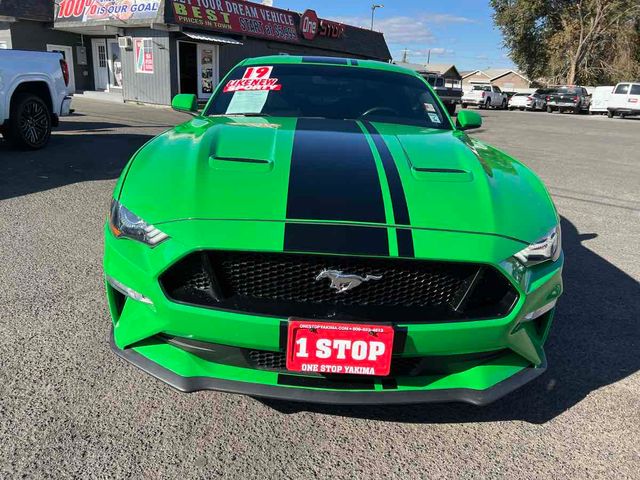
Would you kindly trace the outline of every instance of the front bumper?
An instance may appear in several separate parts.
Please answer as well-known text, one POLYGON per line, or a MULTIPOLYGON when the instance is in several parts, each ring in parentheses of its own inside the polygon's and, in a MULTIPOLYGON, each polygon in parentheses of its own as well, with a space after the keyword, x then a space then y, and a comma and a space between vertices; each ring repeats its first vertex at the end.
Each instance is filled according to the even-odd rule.
POLYGON ((394 390, 385 390, 384 382, 380 382, 380 389, 370 391, 303 388, 229 379, 204 376, 182 376, 152 360, 133 348, 121 350, 115 343, 112 330, 110 337, 110 344, 114 353, 147 373, 181 392, 187 393, 204 390, 211 390, 248 395, 254 397, 323 404, 352 405, 366 405, 432 403, 457 402, 483 406, 493 402, 540 376, 546 371, 546 360, 537 367, 523 367, 511 376, 484 390, 460 387, 431 389, 418 387, 394 390))
MULTIPOLYGON (((151 304, 122 297, 108 284, 107 293, 113 322, 112 347, 118 355, 159 379, 182 391, 213 389, 256 396, 323 403, 358 404, 414 403, 456 401, 481 405, 490 403, 543 373, 547 365, 543 349, 553 317, 553 310, 533 321, 525 321, 525 316, 556 300, 562 291, 561 272, 563 259, 538 266, 516 282, 520 297, 510 314, 503 318, 461 322, 405 323, 400 319, 393 324, 407 338, 393 353, 399 358, 459 355, 498 351, 502 353, 487 360, 473 361, 454 371, 372 379, 365 389, 357 384, 325 385, 306 381, 309 377, 286 372, 236 366, 207 360, 157 338, 164 335, 241 348, 278 352, 286 347, 286 319, 196 307, 169 301, 160 287, 158 278, 167 267, 191 251, 207 248, 255 249, 255 238, 261 238, 261 247, 278 252, 277 244, 269 245, 269 240, 280 226, 272 222, 254 222, 247 233, 248 222, 208 221, 195 224, 188 222, 162 225, 171 238, 152 249, 134 241, 116 238, 105 228, 105 274, 121 282, 151 300, 151 304), (192 238, 194 244, 184 245, 176 238, 192 238)), ((457 236, 458 248, 451 255, 453 260, 482 262, 496 264, 494 258, 505 258, 523 247, 509 240, 477 235, 457 236)), ((435 254, 421 247, 444 245, 451 241, 447 232, 415 231, 416 257, 433 258, 435 254)), ((499 269, 509 276, 503 265, 499 269)))

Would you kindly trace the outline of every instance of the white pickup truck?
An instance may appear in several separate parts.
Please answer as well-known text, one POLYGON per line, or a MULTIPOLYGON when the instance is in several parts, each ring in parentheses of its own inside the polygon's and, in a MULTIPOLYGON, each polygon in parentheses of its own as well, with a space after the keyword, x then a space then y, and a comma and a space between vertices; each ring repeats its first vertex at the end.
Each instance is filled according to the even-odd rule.
POLYGON ((59 118, 70 113, 71 98, 68 93, 69 71, 66 62, 59 53, 37 52, 14 50, 0 50, 0 132, 6 140, 19 147, 30 149, 38 149, 46 145, 49 139, 52 127, 58 125, 59 118))
POLYGON ((470 105, 474 105, 480 108, 487 108, 492 107, 504 109, 508 108, 508 96, 500 90, 500 88, 496 86, 488 84, 477 84, 472 86, 472 88, 463 94, 461 101, 462 108, 465 108, 470 105))

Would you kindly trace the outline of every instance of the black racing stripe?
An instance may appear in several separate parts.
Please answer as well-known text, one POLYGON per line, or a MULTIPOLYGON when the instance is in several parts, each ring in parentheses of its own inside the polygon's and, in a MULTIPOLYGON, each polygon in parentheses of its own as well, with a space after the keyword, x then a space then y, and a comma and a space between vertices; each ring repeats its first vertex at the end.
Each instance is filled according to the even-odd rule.
POLYGON ((298 224, 285 224, 285 236, 284 247, 285 251, 300 252, 306 252, 360 255, 383 256, 389 256, 388 236, 386 228, 376 228, 344 225, 298 224))
POLYGON ((398 253, 400 257, 414 257, 414 246, 412 236, 412 231, 409 229, 396 229, 398 248, 398 253))
POLYGON ((287 219, 336 220, 362 222, 382 223, 386 222, 381 186, 373 154, 366 137, 355 121, 300 118, 298 122, 294 138, 290 170, 287 212, 287 219))
POLYGON ((306 56, 302 58, 302 63, 319 63, 341 65, 348 65, 348 60, 344 58, 333 57, 313 56, 306 56))
POLYGON ((392 155, 386 143, 380 134, 370 122, 364 122, 365 127, 370 134, 379 153, 381 158, 389 186, 395 221, 399 225, 410 225, 410 221, 406 199, 404 191, 398 170, 392 155))

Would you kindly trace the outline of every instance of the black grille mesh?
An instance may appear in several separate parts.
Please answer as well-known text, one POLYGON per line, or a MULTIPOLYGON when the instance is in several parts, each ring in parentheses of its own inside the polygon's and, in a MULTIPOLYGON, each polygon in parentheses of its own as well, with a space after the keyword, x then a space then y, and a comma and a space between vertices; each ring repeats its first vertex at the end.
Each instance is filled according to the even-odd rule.
POLYGON ((194 253, 171 267, 160 279, 168 298, 185 303, 276 316, 298 316, 306 318, 366 319, 383 321, 446 320, 488 316, 499 316, 508 313, 517 296, 507 279, 490 267, 467 263, 439 262, 395 259, 251 252, 211 251, 194 253), (352 290, 341 293, 330 287, 330 279, 315 280, 322 270, 335 270, 364 277, 371 275, 383 278, 366 282, 352 290))
POLYGON ((255 298, 340 305, 405 306, 426 306, 452 303, 458 295, 461 284, 478 269, 472 265, 465 264, 451 265, 382 260, 369 261, 360 258, 286 255, 270 255, 250 253, 221 255, 215 263, 220 269, 220 278, 227 290, 241 296, 255 298), (336 270, 365 277, 369 275, 382 276, 381 280, 371 280, 348 292, 339 293, 330 287, 330 279, 315 280, 319 273, 325 269, 336 270))

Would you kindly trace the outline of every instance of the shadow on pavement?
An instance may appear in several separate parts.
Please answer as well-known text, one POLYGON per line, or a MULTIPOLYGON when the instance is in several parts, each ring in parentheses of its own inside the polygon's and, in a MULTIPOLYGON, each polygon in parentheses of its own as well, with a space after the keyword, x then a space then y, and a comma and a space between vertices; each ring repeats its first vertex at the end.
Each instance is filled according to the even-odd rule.
POLYGON ((304 411, 343 416, 397 422, 422 423, 447 423, 519 420, 540 424, 549 421, 575 405, 592 392, 627 377, 640 369, 638 313, 640 309, 640 285, 636 280, 589 249, 588 241, 598 236, 593 233, 579 233, 573 224, 563 217, 562 222, 563 243, 566 260, 564 273, 565 291, 560 301, 546 349, 549 365, 548 371, 536 380, 491 405, 482 408, 460 404, 434 404, 372 407, 330 406, 261 400, 265 404, 283 413, 293 413, 304 411))
POLYGON ((54 132, 49 143, 44 149, 37 151, 26 151, 12 148, 4 141, 0 139, 0 200, 42 191, 79 182, 117 178, 134 152, 153 136, 146 134, 131 134, 116 130, 120 127, 137 128, 117 123, 101 122, 63 122, 54 132), (77 131, 78 134, 68 133, 61 136, 58 131, 77 131))

